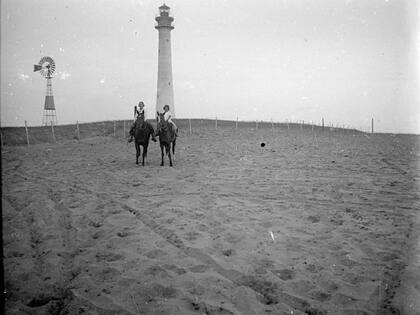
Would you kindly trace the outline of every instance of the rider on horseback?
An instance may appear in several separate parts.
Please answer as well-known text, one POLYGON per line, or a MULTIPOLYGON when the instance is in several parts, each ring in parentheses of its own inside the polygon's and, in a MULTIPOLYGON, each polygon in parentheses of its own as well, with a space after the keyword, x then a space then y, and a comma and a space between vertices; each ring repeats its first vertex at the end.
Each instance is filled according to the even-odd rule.
MULTIPOLYGON (((129 132, 130 137, 128 140, 129 143, 133 141, 135 128, 137 119, 141 116, 143 116, 144 119, 145 117, 145 107, 144 102, 140 101, 137 108, 135 105, 135 111, 136 119, 132 125, 129 132)), ((156 142, 157 141, 154 134, 152 134, 152 141, 156 142)))
POLYGON ((164 112, 164 117, 165 121, 166 121, 172 124, 173 128, 174 131, 177 136, 178 134, 178 128, 171 118, 171 114, 170 110, 169 105, 165 105, 163 108, 164 112))

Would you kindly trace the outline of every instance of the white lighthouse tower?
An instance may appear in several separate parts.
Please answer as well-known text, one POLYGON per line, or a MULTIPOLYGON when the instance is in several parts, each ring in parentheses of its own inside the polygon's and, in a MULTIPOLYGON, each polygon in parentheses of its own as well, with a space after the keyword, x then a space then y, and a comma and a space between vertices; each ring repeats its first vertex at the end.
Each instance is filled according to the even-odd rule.
POLYGON ((172 68, 171 55, 171 31, 175 28, 171 25, 174 19, 169 14, 170 8, 164 4, 159 7, 159 15, 154 19, 158 22, 155 27, 159 33, 158 67, 157 95, 156 106, 156 111, 163 112, 164 105, 169 105, 173 117, 175 117, 174 99, 173 92, 172 68))

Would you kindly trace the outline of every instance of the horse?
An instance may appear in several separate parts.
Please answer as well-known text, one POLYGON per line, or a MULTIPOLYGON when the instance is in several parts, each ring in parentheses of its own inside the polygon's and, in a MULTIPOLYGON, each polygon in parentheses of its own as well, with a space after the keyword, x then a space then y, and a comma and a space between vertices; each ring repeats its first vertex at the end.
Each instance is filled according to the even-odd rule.
POLYGON ((164 114, 157 112, 157 126, 156 135, 159 136, 159 140, 161 151, 161 166, 164 166, 164 147, 167 155, 168 155, 169 161, 171 167, 173 166, 171 152, 171 146, 172 148, 172 154, 175 155, 175 148, 177 135, 177 131, 173 129, 173 125, 164 119, 164 114))
POLYGON ((138 160, 141 153, 141 149, 140 146, 143 146, 142 162, 142 166, 144 166, 145 158, 147 155, 147 151, 149 143, 150 136, 152 135, 152 140, 156 142, 154 134, 154 129, 152 125, 144 119, 144 114, 140 114, 137 118, 134 127, 134 133, 136 153, 136 164, 139 164, 138 160))

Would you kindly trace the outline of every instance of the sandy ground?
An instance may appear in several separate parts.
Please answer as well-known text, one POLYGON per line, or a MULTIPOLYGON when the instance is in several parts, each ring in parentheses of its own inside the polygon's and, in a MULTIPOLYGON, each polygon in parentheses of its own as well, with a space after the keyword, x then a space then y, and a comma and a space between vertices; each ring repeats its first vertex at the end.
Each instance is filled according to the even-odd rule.
POLYGON ((174 167, 161 167, 158 144, 151 143, 148 160, 145 167, 135 165, 135 148, 120 139, 99 137, 51 144, 3 148, 2 156, 4 260, 7 314, 328 314, 419 314, 420 271, 419 232, 419 186, 420 168, 419 137, 408 136, 319 133, 315 135, 309 131, 242 130, 203 130, 190 135, 180 133, 174 167))

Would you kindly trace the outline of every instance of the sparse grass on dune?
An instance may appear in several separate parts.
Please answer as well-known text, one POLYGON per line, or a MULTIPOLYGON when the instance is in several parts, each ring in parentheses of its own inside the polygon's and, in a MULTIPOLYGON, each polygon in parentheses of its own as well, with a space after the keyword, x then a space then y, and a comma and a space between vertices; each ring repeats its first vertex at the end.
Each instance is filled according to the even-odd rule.
MULTIPOLYGON (((58 125, 53 127, 54 131, 53 135, 51 126, 40 126, 28 127, 29 144, 52 143, 55 141, 72 140, 82 139, 99 136, 114 136, 122 138, 127 137, 128 131, 133 121, 131 120, 118 120, 114 121, 107 121, 84 123, 79 123, 79 132, 77 132, 77 124, 58 125)), ((273 128, 285 131, 289 130, 293 130, 321 132, 321 131, 347 134, 350 133, 354 134, 363 132, 353 129, 335 128, 325 127, 324 129, 320 126, 316 125, 292 123, 275 123, 259 121, 256 125, 256 121, 239 121, 237 127, 239 130, 248 129, 271 129, 273 128)), ((1 127, 2 141, 4 146, 23 145, 27 144, 26 132, 25 127, 1 127)), ((216 130, 216 120, 208 119, 184 119, 176 119, 176 123, 179 128, 181 133, 185 134, 189 133, 191 123, 192 132, 202 129, 216 130)), ((217 128, 226 129, 236 129, 236 125, 236 121, 226 120, 217 120, 217 128)), ((157 125, 154 120, 149 119, 153 126, 157 125)))

